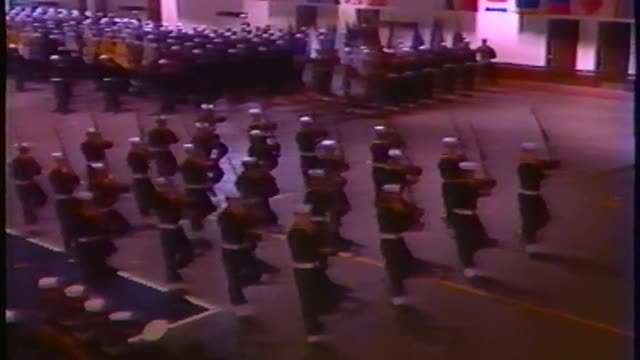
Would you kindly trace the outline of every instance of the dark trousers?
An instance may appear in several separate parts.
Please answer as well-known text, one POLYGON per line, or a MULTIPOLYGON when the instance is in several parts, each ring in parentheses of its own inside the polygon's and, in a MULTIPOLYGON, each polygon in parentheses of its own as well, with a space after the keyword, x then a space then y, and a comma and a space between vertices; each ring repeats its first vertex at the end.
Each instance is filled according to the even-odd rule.
POLYGON ((208 193, 209 189, 185 189, 185 195, 189 203, 188 213, 189 211, 192 228, 197 231, 204 230, 204 219, 212 213, 216 211, 216 207, 211 200, 208 193))
POLYGON ((121 99, 120 94, 122 81, 118 79, 116 79, 109 81, 104 81, 103 87, 104 91, 104 112, 119 112, 121 107, 121 99))
POLYGON ((16 186, 16 191, 23 210, 25 224, 30 225, 37 223, 37 216, 36 209, 43 207, 47 199, 46 195, 40 186, 34 183, 22 184, 16 186))
POLYGON ((149 177, 143 178, 137 178, 133 179, 132 190, 136 203, 138 209, 140 214, 145 217, 150 216, 153 209, 157 193, 153 184, 149 177))
POLYGON ((251 267, 249 263, 251 253, 250 249, 236 250, 222 249, 222 259, 227 278, 227 288, 231 304, 235 306, 246 304, 248 302, 243 290, 249 280, 256 280, 254 279, 243 279, 243 276, 247 277, 246 273, 252 272, 255 278, 256 269, 251 267))
POLYGON ((403 280, 409 276, 413 259, 413 258, 403 238, 399 238, 395 239, 381 239, 381 252, 385 260, 385 268, 389 281, 389 285, 391 296, 394 297, 405 295, 406 291, 403 280))
POLYGON ((320 285, 318 282, 318 269, 294 269, 294 278, 300 301, 305 332, 309 335, 318 335, 324 333, 324 327, 319 318, 321 314, 319 310, 320 306, 319 302, 324 299, 321 295, 322 291, 319 289, 320 285))
POLYGON ((155 152, 154 155, 155 164, 157 168, 158 174, 161 177, 172 177, 177 173, 178 167, 177 161, 171 150, 167 149, 168 150, 159 151, 155 152))
POLYGON ((75 245, 76 239, 76 227, 73 221, 73 217, 74 217, 72 204, 73 200, 69 198, 65 199, 59 199, 55 201, 56 213, 57 218, 59 222, 62 235, 64 243, 65 251, 69 252, 75 245))
POLYGON ((537 242, 537 232, 549 223, 550 217, 547 205, 544 199, 541 195, 535 195, 519 194, 518 199, 519 207, 522 219, 521 227, 522 239, 525 244, 532 244, 537 242))
POLYGON ((108 264, 106 259, 114 253, 115 253, 116 249, 112 242, 105 238, 99 240, 95 240, 88 242, 79 242, 76 247, 77 260, 82 270, 84 281, 89 284, 94 285, 100 282, 113 273, 112 269, 108 264))
POLYGON ((464 267, 471 267, 475 265, 474 256, 476 252, 486 247, 489 240, 484 227, 482 223, 477 215, 463 215, 454 213, 453 212, 452 222, 460 261, 464 267))
POLYGON ((178 271, 188 265, 193 259, 193 250, 189 241, 183 229, 180 227, 173 229, 161 229, 160 234, 165 265, 165 270, 167 281, 170 282, 180 281, 182 278, 178 271))
POLYGON ((71 84, 66 78, 64 81, 54 82, 54 94, 56 103, 55 112, 65 113, 70 111, 71 91, 71 84))

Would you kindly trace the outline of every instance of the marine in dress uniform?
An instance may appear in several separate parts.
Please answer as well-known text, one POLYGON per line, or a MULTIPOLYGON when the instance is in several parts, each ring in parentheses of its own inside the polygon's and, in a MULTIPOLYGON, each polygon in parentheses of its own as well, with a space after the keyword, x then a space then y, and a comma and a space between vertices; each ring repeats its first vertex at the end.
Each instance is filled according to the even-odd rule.
POLYGON ((227 145, 222 142, 219 134, 217 134, 214 127, 205 122, 196 122, 195 126, 196 130, 191 139, 191 142, 197 151, 207 158, 210 158, 215 155, 215 159, 221 159, 228 154, 229 150, 227 145))
POLYGON ((178 271, 189 265, 194 260, 194 252, 191 244, 180 222, 183 216, 184 209, 187 204, 186 200, 176 194, 171 185, 164 179, 160 179, 156 182, 158 193, 155 211, 158 219, 158 226, 165 265, 166 282, 171 283, 181 282, 183 279, 178 271))
POLYGON ((538 147, 536 143, 526 142, 521 145, 521 156, 517 171, 520 184, 520 189, 518 193, 518 200, 520 212, 522 218, 521 227, 521 231, 522 241, 525 247, 526 252, 531 255, 535 255, 541 252, 538 245, 539 240, 537 235, 540 230, 546 226, 551 219, 547 205, 540 191, 543 182, 548 175, 544 172, 553 168, 554 163, 552 161, 539 158, 536 153, 538 147))
POLYGON ((214 127, 218 124, 223 123, 227 120, 225 116, 216 114, 215 105, 213 104, 207 104, 205 103, 200 106, 201 110, 196 120, 196 123, 205 123, 213 127, 214 127))
POLYGON ((300 116, 299 121, 301 127, 296 136, 296 141, 300 155, 300 161, 302 173, 306 183, 308 180, 308 170, 319 167, 318 158, 315 152, 316 148, 322 140, 326 139, 329 135, 327 131, 316 125, 311 117, 307 116, 300 116))
POLYGON ((179 142, 179 140, 175 133, 168 127, 166 118, 161 117, 156 120, 157 127, 148 132, 148 143, 152 152, 159 178, 171 178, 177 173, 178 167, 177 161, 171 150, 170 146, 179 142))
POLYGON ((403 151, 400 149, 391 148, 388 152, 389 159, 386 166, 380 167, 377 174, 376 187, 380 190, 384 185, 391 184, 400 184, 403 190, 416 184, 422 174, 422 169, 419 167, 409 163, 403 151))
POLYGON ((99 164, 106 165, 107 160, 106 155, 106 150, 113 148, 114 143, 103 138, 99 131, 93 128, 91 128, 86 131, 86 139, 81 144, 81 151, 87 163, 86 170, 87 168, 87 177, 89 182, 91 182, 93 178, 93 168, 99 164))
POLYGON ((337 311, 340 304, 346 296, 348 289, 332 282, 327 275, 323 263, 327 255, 333 254, 333 250, 327 248, 322 232, 312 223, 312 211, 310 207, 304 205, 294 213, 295 219, 288 232, 287 238, 293 262, 294 279, 300 301, 304 326, 308 342, 316 342, 324 340, 325 328, 319 317, 337 311))
POLYGON ((53 86, 56 105, 54 111, 59 113, 64 114, 71 112, 70 104, 71 100, 71 85, 68 79, 66 79, 59 77, 54 77, 50 79, 53 85, 53 86))
POLYGON ((156 200, 156 190, 149 176, 149 172, 151 156, 151 152, 149 150, 139 137, 129 138, 129 144, 132 146, 127 155, 126 161, 131 171, 133 180, 132 185, 132 191, 140 214, 144 220, 148 222, 154 208, 156 200))
POLYGON ((477 202, 480 197, 490 195, 491 190, 495 187, 496 183, 494 179, 480 178, 475 177, 475 173, 479 168, 479 164, 472 162, 466 161, 459 164, 459 167, 462 171, 461 177, 450 182, 450 201, 452 217, 451 221, 461 263, 464 268, 463 272, 464 276, 471 279, 484 275, 475 267, 474 256, 477 251, 488 247, 495 246, 495 240, 489 238, 484 227, 477 213, 477 202))
POLYGON ((253 108, 248 110, 248 113, 251 119, 251 122, 248 128, 248 132, 256 130, 260 131, 266 134, 273 134, 278 128, 277 124, 265 118, 263 111, 259 108, 253 108))
POLYGON ((236 188, 243 198, 248 203, 259 209, 260 215, 260 222, 262 226, 273 227, 278 226, 278 217, 271 207, 269 199, 279 194, 280 192, 275 179, 258 161, 256 158, 247 157, 242 160, 243 170, 241 174, 237 177, 235 184, 236 188))
POLYGON ((77 237, 77 230, 75 224, 77 220, 75 215, 78 211, 78 207, 81 206, 81 201, 73 196, 74 192, 80 185, 80 177, 69 167, 66 157, 61 153, 52 153, 55 165, 48 174, 48 179, 53 189, 55 201, 56 216, 59 223, 64 243, 65 250, 69 252, 75 244, 77 237))
POLYGON ((399 306, 408 304, 404 296, 406 292, 403 281, 416 273, 416 260, 407 246, 402 234, 412 230, 417 226, 421 226, 423 211, 407 201, 402 196, 402 186, 398 184, 388 184, 382 187, 382 192, 376 201, 377 217, 381 239, 380 244, 382 254, 385 260, 385 269, 389 278, 390 292, 393 305, 399 306))
POLYGON ((18 155, 11 161, 10 166, 11 176, 15 185, 16 192, 23 210, 24 221, 27 226, 32 226, 36 224, 38 220, 37 215, 37 209, 44 207, 48 198, 45 192, 37 182, 35 178, 42 174, 42 168, 35 158, 30 153, 30 145, 26 143, 16 144, 18 155))
POLYGON ((128 185, 117 182, 102 163, 94 165, 94 175, 93 180, 89 184, 89 190, 93 195, 92 201, 103 214, 111 235, 115 238, 124 236, 134 228, 132 226, 122 213, 121 213, 113 207, 117 202, 122 194, 131 190, 128 185))
POLYGON ((250 145, 248 151, 248 155, 255 158, 270 172, 278 166, 278 160, 280 156, 280 146, 275 139, 275 138, 259 130, 251 130, 249 134, 250 145))
POLYGON ((443 148, 443 152, 439 160, 438 165, 442 181, 441 190, 445 212, 444 220, 450 228, 452 224, 451 182, 458 179, 462 176, 462 171, 459 167, 459 164, 468 160, 460 148, 460 145, 458 139, 454 137, 447 137, 442 139, 443 148))
POLYGON ((11 60, 11 64, 14 71, 13 72, 15 83, 15 90, 18 92, 25 92, 25 83, 27 79, 28 70, 27 65, 27 60, 19 53, 17 45, 11 44, 9 50, 9 55, 11 60))
POLYGON ((210 249, 212 245, 211 241, 206 238, 204 220, 211 214, 217 210, 217 206, 214 204, 209 195, 213 185, 209 176, 210 165, 208 160, 204 155, 197 152, 193 144, 185 144, 183 146, 187 156, 184 161, 180 164, 180 170, 185 186, 185 198, 187 202, 186 210, 191 223, 192 230, 197 234, 194 243, 197 247, 205 250, 210 249))
POLYGON ((340 219, 350 211, 351 207, 344 189, 344 185, 346 185, 346 179, 341 175, 350 169, 349 164, 345 161, 344 154, 339 150, 337 142, 334 140, 322 140, 315 150, 318 156, 318 160, 319 168, 324 170, 328 176, 331 176, 340 179, 344 183, 343 188, 339 193, 339 197, 344 205, 344 209, 339 216, 340 219))
POLYGON ((253 214, 240 198, 229 196, 227 200, 227 204, 218 217, 218 222, 222 238, 222 259, 227 277, 227 286, 230 302, 235 308, 238 315, 245 316, 250 314, 247 308, 248 301, 242 289, 248 286, 258 284, 265 274, 277 273, 277 269, 257 258, 254 252, 261 237, 258 233, 257 222, 253 214))

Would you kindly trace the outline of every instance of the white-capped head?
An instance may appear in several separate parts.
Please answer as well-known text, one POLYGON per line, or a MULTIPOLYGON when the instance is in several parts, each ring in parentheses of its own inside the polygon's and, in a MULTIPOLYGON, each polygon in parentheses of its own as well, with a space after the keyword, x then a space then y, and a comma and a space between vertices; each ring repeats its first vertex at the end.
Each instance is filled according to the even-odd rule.
POLYGON ((59 288, 60 286, 60 282, 58 278, 54 277, 47 277, 39 279, 38 284, 38 288, 41 289, 50 289, 59 288))
POLYGON ((103 311, 106 305, 104 299, 100 298, 93 298, 88 300, 84 303, 84 307, 86 311, 90 312, 94 312, 94 313, 103 311))
POLYGON ((249 132, 249 136, 252 137, 259 137, 266 136, 266 134, 259 130, 253 130, 249 132))
POLYGON ((252 108, 248 110, 248 114, 253 116, 257 116, 262 114, 262 110, 259 108, 252 108))
POLYGON ((307 174, 312 177, 320 177, 325 176, 326 173, 324 169, 311 169, 307 171, 307 174))
POLYGON ((457 147, 459 144, 459 142, 457 138, 455 137, 446 137, 442 139, 442 142, 443 146, 451 148, 452 147, 457 147))
POLYGON ((398 159, 403 157, 403 153, 401 149, 400 149, 393 148, 388 150, 388 156, 391 158, 398 159))
POLYGON ((95 170, 106 170, 106 167, 104 163, 98 162, 94 162, 96 163, 89 163, 89 166, 95 170))
POLYGON ((534 142, 523 142, 521 145, 521 150, 524 152, 534 152, 538 149, 538 145, 534 142))
POLYGON ((399 193, 401 192, 402 186, 399 184, 387 184, 382 187, 382 191, 388 193, 399 193))
POLYGON ((323 148, 332 149, 336 148, 337 146, 337 142, 334 140, 324 140, 320 142, 319 146, 323 148))
POLYGON ((59 152, 53 152, 55 153, 51 153, 51 157, 56 161, 59 161, 66 160, 66 158, 63 153, 59 152))
POLYGON ((298 119, 301 124, 309 124, 313 123, 313 119, 309 116, 300 116, 299 119, 298 119))
POLYGON ((183 150, 184 148, 185 152, 193 152, 195 149, 193 144, 190 144, 188 143, 183 145, 183 150))
POLYGON ((386 126, 382 125, 376 125, 378 126, 374 126, 374 132, 377 134, 382 134, 386 132, 388 130, 386 126))
POLYGON ((127 311, 120 311, 118 312, 110 313, 108 317, 110 321, 118 322, 123 321, 128 321, 133 319, 133 312, 127 311))
POLYGON ((128 138, 128 140, 129 144, 133 145, 137 145, 142 144, 142 140, 138 137, 130 137, 132 138, 128 138))
POLYGON ((88 136, 93 135, 97 135, 99 132, 94 128, 88 128, 85 133, 88 136))
POLYGON ((66 288, 65 288, 64 292, 67 297, 75 298, 83 296, 85 294, 86 288, 82 285, 73 285, 66 288))
POLYGON ((208 111, 212 110, 214 109, 214 105, 212 104, 201 104, 200 108, 203 110, 208 111))
POLYGON ((461 170, 470 171, 476 171, 480 168, 478 163, 469 161, 464 161, 466 162, 462 162, 458 165, 461 170))
POLYGON ((254 157, 244 157, 242 160, 242 164, 245 165, 253 165, 258 163, 258 160, 254 157))

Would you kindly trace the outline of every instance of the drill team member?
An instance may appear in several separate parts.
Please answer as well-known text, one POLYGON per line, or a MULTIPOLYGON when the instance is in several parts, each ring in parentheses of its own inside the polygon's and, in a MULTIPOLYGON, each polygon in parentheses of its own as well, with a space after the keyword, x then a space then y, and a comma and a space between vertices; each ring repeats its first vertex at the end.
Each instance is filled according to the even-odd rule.
POLYGON ((212 242, 206 238, 204 221, 209 215, 217 210, 209 195, 213 185, 209 177, 210 164, 204 156, 198 154, 192 144, 185 144, 183 146, 187 156, 180 166, 180 170, 185 186, 185 197, 187 201, 187 210, 191 224, 192 231, 197 234, 194 243, 196 247, 205 250, 212 248, 212 242))
POLYGON ((93 201, 99 211, 103 212, 106 221, 109 227, 110 233, 113 237, 122 237, 132 230, 132 226, 124 216, 117 210, 112 208, 119 199, 122 194, 128 192, 130 189, 128 185, 118 183, 108 171, 103 164, 96 164, 94 167, 94 176, 93 181, 89 183, 89 189, 93 194, 93 201))
POLYGON ((255 158, 269 171, 271 171, 277 167, 280 154, 280 146, 274 138, 269 136, 270 135, 259 130, 253 130, 249 132, 250 140, 250 145, 248 151, 248 156, 255 158))
POLYGON ((215 104, 202 104, 200 107, 201 111, 196 120, 197 123, 206 123, 214 128, 218 124, 226 122, 226 117, 221 115, 217 115, 215 111, 215 104))
POLYGON ((441 190, 445 211, 444 220, 448 227, 452 226, 451 185, 454 180, 459 179, 462 175, 462 171, 459 167, 459 164, 468 160, 461 149, 458 139, 454 137, 447 137, 442 139, 442 143, 444 148, 438 163, 438 166, 442 180, 441 190))
POLYGON ((537 236, 538 232, 547 225, 550 220, 550 214, 545 200, 542 196, 540 191, 542 183, 548 175, 544 171, 553 168, 553 161, 541 159, 536 154, 538 147, 536 143, 526 142, 521 145, 521 156, 517 171, 520 183, 520 188, 518 196, 518 200, 520 212, 522 219, 521 227, 522 241, 525 246, 525 251, 532 256, 541 252, 537 244, 539 240, 537 236))
POLYGON ((338 195, 340 203, 343 204, 342 212, 338 213, 337 224, 341 223, 340 219, 346 215, 351 210, 351 206, 345 191, 344 191, 347 181, 343 175, 350 167, 344 158, 344 154, 338 148, 337 142, 333 140, 322 140, 316 149, 318 160, 319 168, 324 170, 327 176, 339 179, 338 183, 342 184, 338 195))
POLYGON ((75 244, 76 237, 77 233, 75 225, 75 217, 76 210, 79 205, 79 200, 72 195, 80 185, 80 177, 69 167, 66 157, 61 153, 52 153, 51 155, 55 162, 53 169, 49 172, 48 178, 54 192, 56 212, 56 216, 59 222, 64 243, 65 251, 69 252, 75 244))
POLYGON ((415 185, 419 180, 419 178, 422 174, 422 169, 409 163, 402 150, 393 148, 388 151, 388 162, 384 167, 379 167, 376 173, 377 177, 375 180, 377 189, 381 189, 384 185, 391 184, 400 184, 404 190, 408 187, 415 185))
POLYGON ((167 119, 163 117, 156 119, 157 127, 148 132, 148 143, 153 154, 159 178, 172 178, 177 173, 178 167, 177 161, 171 150, 170 146, 179 142, 179 140, 175 133, 167 126, 167 119))
POLYGON ((36 177, 42 174, 42 168, 35 158, 30 153, 30 145, 26 143, 16 144, 18 155, 11 161, 10 166, 11 176, 15 185, 17 195, 23 209, 24 221, 27 226, 34 226, 38 221, 36 209, 43 208, 47 201, 47 195, 35 180, 36 177))
POLYGON ((465 277, 472 279, 483 275, 475 266, 474 257, 475 253, 482 249, 493 246, 494 240, 489 238, 483 225, 476 212, 478 199, 483 196, 488 196, 497 183, 494 179, 475 177, 475 173, 479 168, 478 163, 465 161, 459 164, 462 174, 460 178, 451 182, 450 186, 451 198, 452 223, 459 256, 461 263, 464 268, 463 273, 465 277))
POLYGON ((318 230, 312 221, 312 215, 310 207, 304 206, 294 213, 295 219, 288 232, 287 238, 293 262, 294 279, 300 300, 304 326, 308 342, 315 342, 322 341, 325 330, 324 325, 320 320, 320 316, 336 311, 346 294, 347 289, 332 282, 325 272, 326 267, 323 263, 328 255, 333 254, 333 251, 326 248, 322 232, 318 230))
POLYGON ((320 142, 328 137, 328 132, 315 126, 315 124, 312 118, 308 116, 300 116, 299 121, 301 128, 296 135, 296 141, 300 155, 301 170, 306 184, 308 181, 308 171, 319 167, 318 158, 315 151, 320 142))
POLYGON ((253 108, 247 111, 251 118, 251 122, 248 128, 248 132, 253 132, 251 131, 257 130, 263 133, 268 134, 273 134, 278 128, 277 124, 265 118, 263 113, 261 109, 257 108, 253 108))
POLYGON ((150 165, 151 153, 140 138, 135 137, 128 140, 131 147, 127 155, 126 161, 132 173, 133 182, 132 183, 132 191, 140 214, 145 222, 149 222, 155 205, 156 190, 148 174, 150 165))
POLYGON ((221 141, 220 136, 215 130, 215 125, 213 126, 206 122, 195 122, 196 130, 191 139, 191 144, 193 144, 196 150, 207 158, 211 158, 215 150, 215 159, 219 160, 228 154, 229 150, 226 144, 221 141))
POLYGON ((242 164, 244 169, 242 173, 237 177, 235 185, 238 191, 247 202, 261 209, 261 222, 263 226, 272 227, 278 226, 278 217, 271 207, 269 199, 279 194, 279 190, 275 178, 259 163, 257 159, 248 157, 243 159, 242 164))
POLYGON ((227 197, 227 204, 218 217, 218 222, 222 238, 222 259, 227 277, 228 294, 232 305, 236 308, 236 312, 241 316, 250 315, 247 306, 248 301, 243 291, 245 287, 259 283, 264 274, 278 272, 275 268, 258 259, 254 252, 261 237, 256 231, 256 220, 254 216, 244 204, 242 199, 235 197, 227 197))
POLYGON ((417 224, 421 224, 423 211, 404 199, 402 195, 402 186, 398 184, 388 184, 383 187, 380 195, 376 201, 377 217, 381 239, 381 252, 385 260, 385 269, 388 275, 393 305, 399 306, 408 304, 404 296, 406 292, 403 281, 416 272, 415 259, 407 246, 402 234, 414 229, 417 224))
POLYGON ((183 198, 176 194, 175 191, 165 179, 160 179, 156 182, 158 193, 155 211, 159 222, 158 226, 165 264, 165 270, 166 280, 169 284, 184 281, 179 271, 189 265, 194 260, 194 253, 190 242, 186 235, 180 222, 186 202, 183 198))
POLYGON ((83 154, 87 163, 87 174, 88 182, 91 182, 94 176, 94 168, 97 166, 102 165, 106 166, 107 161, 106 154, 106 150, 113 149, 114 143, 103 138, 99 131, 93 128, 89 128, 86 133, 86 140, 81 143, 81 151, 83 154))

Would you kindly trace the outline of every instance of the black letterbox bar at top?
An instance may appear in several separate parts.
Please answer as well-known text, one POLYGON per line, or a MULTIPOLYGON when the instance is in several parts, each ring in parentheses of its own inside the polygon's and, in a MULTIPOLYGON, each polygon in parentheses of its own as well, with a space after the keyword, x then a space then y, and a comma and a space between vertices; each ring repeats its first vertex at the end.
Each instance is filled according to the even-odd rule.
POLYGON ((217 13, 216 11, 216 16, 225 17, 244 18, 248 17, 246 12, 236 11, 218 11, 217 13))

